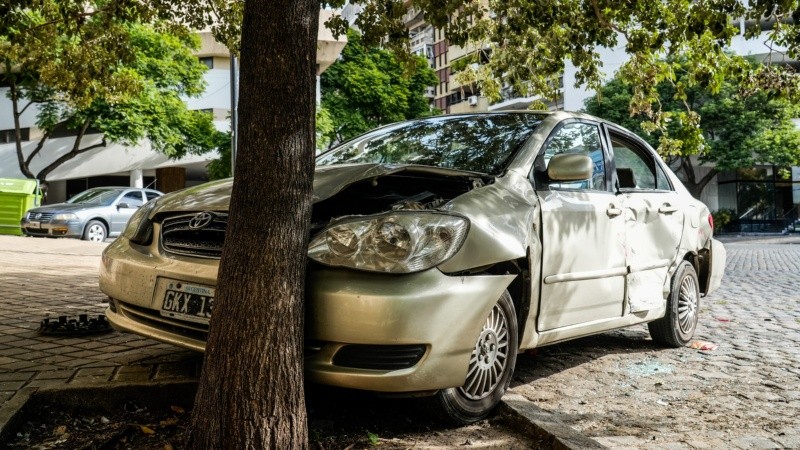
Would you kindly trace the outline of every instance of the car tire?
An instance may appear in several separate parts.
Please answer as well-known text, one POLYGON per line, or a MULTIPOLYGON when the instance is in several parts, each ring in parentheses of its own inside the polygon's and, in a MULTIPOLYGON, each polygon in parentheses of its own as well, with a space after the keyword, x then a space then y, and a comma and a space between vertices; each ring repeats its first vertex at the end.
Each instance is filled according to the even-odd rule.
POLYGON ((518 330, 515 309, 510 295, 506 290, 493 308, 483 325, 470 358, 466 381, 464 386, 440 390, 432 399, 436 412, 447 421, 456 424, 469 424, 485 418, 500 401, 510 383, 514 370, 518 349, 518 330))
POLYGON ((682 261, 678 267, 672 279, 671 289, 667 301, 667 309, 664 317, 648 324, 650 335, 654 341, 665 346, 676 348, 686 346, 693 337, 698 321, 700 303, 699 282, 695 269, 688 261, 682 261))
POLYGON ((101 222, 96 220, 92 220, 87 223, 83 233, 82 240, 97 242, 102 242, 108 237, 106 226, 101 222))

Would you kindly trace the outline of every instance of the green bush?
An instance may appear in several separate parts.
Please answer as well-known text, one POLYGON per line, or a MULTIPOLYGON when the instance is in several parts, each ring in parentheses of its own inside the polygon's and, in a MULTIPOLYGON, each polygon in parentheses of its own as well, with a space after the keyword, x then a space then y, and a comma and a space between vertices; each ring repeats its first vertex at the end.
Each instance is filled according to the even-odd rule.
POLYGON ((722 229, 735 218, 735 211, 731 209, 720 209, 711 213, 713 217, 714 223, 714 227, 717 231, 722 229))

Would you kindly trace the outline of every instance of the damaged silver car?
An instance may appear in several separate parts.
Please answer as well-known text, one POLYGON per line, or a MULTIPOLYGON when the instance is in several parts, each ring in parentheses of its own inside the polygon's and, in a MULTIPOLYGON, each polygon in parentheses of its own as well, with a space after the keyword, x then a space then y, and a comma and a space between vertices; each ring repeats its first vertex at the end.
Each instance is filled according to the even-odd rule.
MULTIPOLYGON (((700 298, 719 287, 725 264, 725 249, 712 237, 713 221, 706 206, 692 197, 649 145, 627 130, 591 116, 561 112, 508 112, 441 116, 385 126, 343 144, 317 157, 308 270, 305 366, 309 380, 336 386, 409 395, 429 394, 440 409, 457 422, 471 422, 487 416, 508 387, 519 351, 645 322, 655 342, 675 348, 690 341, 698 321, 700 298)), ((202 352, 205 347, 232 183, 229 179, 168 194, 138 209, 122 236, 104 250, 100 287, 109 297, 108 319, 117 328, 202 352)))

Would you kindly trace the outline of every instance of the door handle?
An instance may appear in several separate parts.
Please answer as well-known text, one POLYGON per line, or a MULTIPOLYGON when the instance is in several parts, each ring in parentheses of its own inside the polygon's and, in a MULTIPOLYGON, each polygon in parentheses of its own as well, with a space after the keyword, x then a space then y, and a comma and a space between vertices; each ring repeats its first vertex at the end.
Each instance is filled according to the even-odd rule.
POLYGON ((675 212, 679 209, 677 207, 671 206, 668 204, 663 204, 657 211, 661 214, 670 214, 675 212))
POLYGON ((607 210, 607 215, 610 217, 614 217, 618 216, 622 214, 622 209, 615 207, 612 203, 607 210))

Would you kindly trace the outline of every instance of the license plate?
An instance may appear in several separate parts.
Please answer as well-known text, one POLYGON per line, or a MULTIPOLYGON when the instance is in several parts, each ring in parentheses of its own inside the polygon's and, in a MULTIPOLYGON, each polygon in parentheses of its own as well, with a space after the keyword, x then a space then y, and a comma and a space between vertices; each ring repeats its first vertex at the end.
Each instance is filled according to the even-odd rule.
POLYGON ((200 323, 207 323, 211 316, 213 305, 215 290, 216 289, 204 286, 183 283, 181 282, 171 281, 167 283, 160 312, 162 316, 200 323))
POLYGON ((37 229, 41 227, 41 225, 39 221, 29 221, 27 225, 28 228, 37 228, 37 229))

